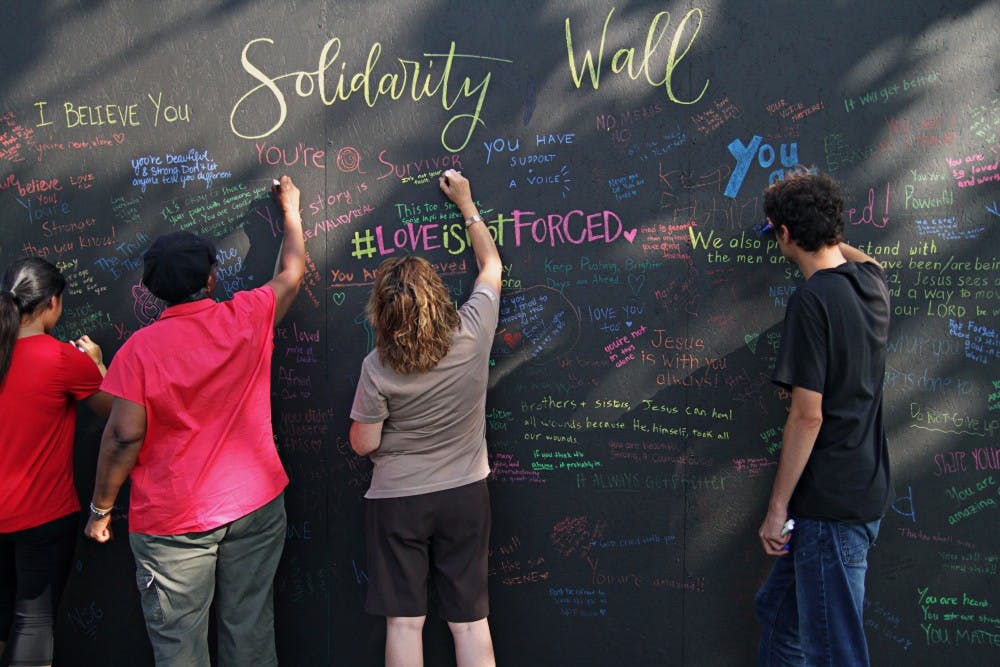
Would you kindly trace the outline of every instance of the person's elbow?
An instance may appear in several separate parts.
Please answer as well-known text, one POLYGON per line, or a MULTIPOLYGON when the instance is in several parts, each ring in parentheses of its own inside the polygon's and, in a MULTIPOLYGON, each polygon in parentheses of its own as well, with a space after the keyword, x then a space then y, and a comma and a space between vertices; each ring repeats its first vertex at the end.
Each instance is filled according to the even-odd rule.
POLYGON ((480 268, 476 283, 482 283, 492 286, 499 295, 501 287, 503 267, 502 262, 498 255, 485 260, 480 268))
POLYGON ((267 283, 275 294, 275 322, 281 321, 287 313, 299 293, 303 280, 304 271, 300 269, 286 268, 267 283))
POLYGON ((823 422, 823 394, 797 386, 792 388, 792 398, 789 410, 789 423, 799 428, 819 430, 823 422))
POLYGON ((364 457, 369 455, 377 450, 379 446, 379 442, 371 442, 355 439, 351 439, 351 447, 355 454, 360 457, 364 457))
POLYGON ((306 269, 304 257, 297 256, 286 264, 278 274, 278 278, 290 289, 294 291, 298 291, 304 278, 306 269))
POLYGON ((803 411, 801 412, 790 414, 790 421, 803 430, 819 431, 822 426, 823 420, 822 414, 811 411, 803 411))
POLYGON ((102 437, 102 448, 106 446, 115 451, 121 451, 141 447, 146 434, 147 422, 145 409, 144 405, 116 397, 112 401, 111 412, 102 437))
POLYGON ((146 432, 145 425, 134 424, 117 421, 109 421, 106 430, 109 442, 116 448, 120 450, 125 450, 140 447, 144 440, 146 432))
POLYGON ((83 400, 85 405, 102 420, 107 420, 111 412, 114 397, 106 392, 99 390, 83 400))
POLYGON ((294 300, 300 291, 303 283, 305 274, 304 267, 289 270, 285 278, 286 291, 289 300, 294 300))
POLYGON ((821 428, 823 421, 823 415, 821 407, 809 405, 803 406, 793 406, 789 413, 789 421, 796 426, 800 428, 817 431, 821 428))
POLYGON ((349 440, 352 450, 360 457, 368 456, 379 448, 381 439, 381 424, 366 424, 354 421, 351 425, 349 432, 349 440))
POLYGON ((349 430, 349 443, 353 452, 359 456, 363 456, 367 455, 356 428, 356 423, 353 422, 349 430))

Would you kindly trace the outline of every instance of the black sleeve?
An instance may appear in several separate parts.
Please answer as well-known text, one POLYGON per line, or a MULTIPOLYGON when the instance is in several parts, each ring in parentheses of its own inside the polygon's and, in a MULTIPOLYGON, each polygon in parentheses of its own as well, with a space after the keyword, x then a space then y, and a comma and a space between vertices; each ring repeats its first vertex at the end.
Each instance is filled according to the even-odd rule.
POLYGON ((819 300, 809 292, 800 290, 790 297, 786 311, 780 348, 773 377, 775 383, 789 390, 795 386, 823 393, 828 366, 828 328, 826 324, 826 314, 819 300))

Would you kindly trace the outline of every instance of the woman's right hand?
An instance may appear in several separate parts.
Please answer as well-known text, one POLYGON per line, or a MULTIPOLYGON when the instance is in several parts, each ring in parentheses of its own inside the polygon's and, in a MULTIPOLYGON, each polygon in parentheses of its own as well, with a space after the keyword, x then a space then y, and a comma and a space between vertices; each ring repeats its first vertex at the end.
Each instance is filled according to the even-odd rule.
POLYGON ((272 193, 285 215, 290 215, 294 216, 300 213, 300 190, 292 181, 290 177, 286 175, 282 175, 274 184, 272 188, 272 193))
POLYGON ((448 198, 466 215, 466 209, 473 206, 470 183, 459 171, 448 169, 439 178, 439 186, 448 198))
POLYGON ((96 365, 101 366, 103 363, 103 357, 101 347, 90 339, 88 335, 84 335, 74 341, 73 344, 81 351, 85 353, 93 360, 96 365))

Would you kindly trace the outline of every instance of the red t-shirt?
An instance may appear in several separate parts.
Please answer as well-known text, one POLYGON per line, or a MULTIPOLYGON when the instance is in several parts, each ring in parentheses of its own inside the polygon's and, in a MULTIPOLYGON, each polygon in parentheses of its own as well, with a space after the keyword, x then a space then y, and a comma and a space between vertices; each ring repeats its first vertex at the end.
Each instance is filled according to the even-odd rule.
POLYGON ((132 532, 156 535, 173 535, 210 530, 243 517, 274 499, 288 483, 273 437, 270 401, 270 386, 275 300, 273 289, 265 287, 237 293, 231 301, 216 303, 208 298, 167 308, 157 322, 134 333, 116 354, 101 388, 114 395, 146 407, 147 430, 131 478, 129 525, 132 532))
POLYGON ((72 345, 43 334, 19 339, 15 343, 10 367, 0 394, 0 526, 0 534, 35 527, 79 510, 80 506, 74 486, 73 465, 73 448, 76 420, 76 401, 90 396, 99 389, 102 378, 97 366, 90 357, 72 345))

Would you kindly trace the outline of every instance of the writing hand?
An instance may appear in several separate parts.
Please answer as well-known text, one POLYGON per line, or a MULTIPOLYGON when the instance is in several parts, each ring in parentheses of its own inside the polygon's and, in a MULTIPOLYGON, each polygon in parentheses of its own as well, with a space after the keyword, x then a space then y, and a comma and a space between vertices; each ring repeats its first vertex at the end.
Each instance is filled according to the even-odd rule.
POLYGON ((85 353, 99 366, 104 362, 101 347, 91 340, 88 335, 84 335, 72 342, 80 351, 85 353))
POLYGON ((439 178, 439 186, 446 196, 461 209, 465 206, 472 204, 471 189, 469 181, 456 170, 450 169, 444 172, 439 178))
POLYGON ((272 188, 272 193, 285 214, 298 214, 300 210, 300 191, 294 184, 289 176, 283 175, 272 188))

